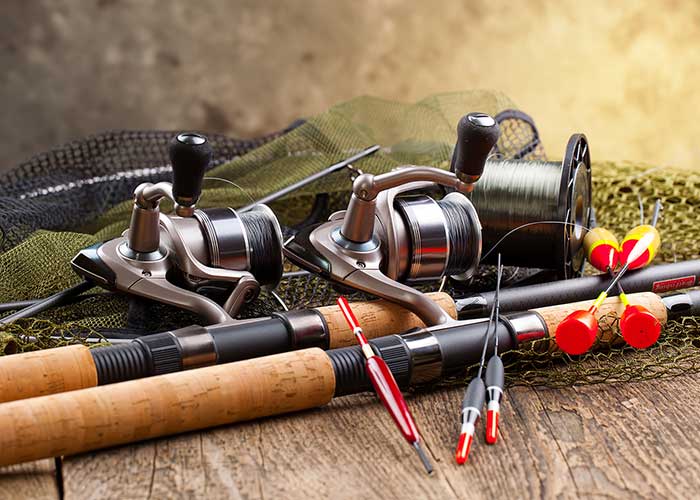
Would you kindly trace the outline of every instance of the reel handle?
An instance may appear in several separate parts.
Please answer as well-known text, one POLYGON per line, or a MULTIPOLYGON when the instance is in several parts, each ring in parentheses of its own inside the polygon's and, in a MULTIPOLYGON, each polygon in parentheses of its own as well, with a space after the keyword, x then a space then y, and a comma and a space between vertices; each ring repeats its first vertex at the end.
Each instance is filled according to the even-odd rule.
POLYGON ((490 115, 483 113, 469 113, 460 120, 457 127, 457 139, 451 162, 450 170, 463 182, 471 184, 477 181, 483 173, 487 157, 499 138, 500 129, 495 119, 490 115))
POLYGON ((212 159, 212 148, 207 138, 200 134, 192 132, 183 132, 174 137, 169 146, 169 155, 173 172, 172 190, 173 198, 178 206, 192 208, 198 200, 201 192, 204 174, 212 159))

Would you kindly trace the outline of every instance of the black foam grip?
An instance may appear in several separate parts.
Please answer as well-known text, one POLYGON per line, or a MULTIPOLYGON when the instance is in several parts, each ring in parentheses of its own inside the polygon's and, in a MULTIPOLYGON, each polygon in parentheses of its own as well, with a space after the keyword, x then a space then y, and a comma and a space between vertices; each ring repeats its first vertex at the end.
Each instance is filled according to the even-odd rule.
POLYGON ((173 196, 180 205, 189 206, 195 204, 201 193, 203 178, 212 157, 212 147, 205 136, 191 132, 182 132, 172 139, 169 148, 169 155, 173 171, 173 180, 172 184, 173 196))
POLYGON ((365 358, 359 346, 353 346, 342 348, 334 349, 327 352, 333 368, 336 380, 334 397, 337 397, 371 390, 372 386, 365 368, 365 358))
POLYGON ((462 118, 457 127, 457 140, 451 162, 451 169, 462 181, 471 182, 480 177, 483 172, 487 157, 499 138, 500 130, 498 124, 492 116, 482 113, 470 113, 462 118))

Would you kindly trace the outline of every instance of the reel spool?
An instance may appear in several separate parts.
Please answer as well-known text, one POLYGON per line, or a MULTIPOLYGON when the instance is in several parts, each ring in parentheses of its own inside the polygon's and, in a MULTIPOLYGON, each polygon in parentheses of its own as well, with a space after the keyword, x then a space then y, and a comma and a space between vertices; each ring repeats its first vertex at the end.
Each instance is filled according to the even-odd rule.
POLYGON ((273 288, 279 283, 283 271, 282 236, 280 224, 271 209, 265 205, 256 205, 247 212, 237 213, 233 208, 215 208, 196 210, 193 215, 199 223, 203 241, 206 245, 208 258, 206 260, 212 267, 243 271, 249 271, 261 285, 273 288))
MULTIPOLYGON (((400 239, 394 249, 400 252, 396 261, 400 265, 395 280, 408 283, 439 280, 445 275, 464 274, 471 276, 478 266, 481 254, 481 230, 478 216, 474 207, 464 195, 454 192, 437 201, 426 195, 404 196, 395 198, 394 207, 400 217, 394 219, 400 239)), ((386 262, 394 261, 393 255, 389 255, 386 262)))
POLYGON ((563 161, 559 163, 553 162, 512 160, 508 161, 487 161, 483 175, 469 196, 478 213, 483 227, 482 232, 484 248, 491 249, 498 243, 498 252, 494 252, 486 260, 490 263, 494 262, 499 252, 505 265, 554 270, 562 280, 581 275, 585 260, 583 240, 592 216, 591 199, 591 172, 590 155, 586 137, 582 134, 575 134, 569 139, 563 161), (558 223, 534 224, 539 221, 555 221, 558 223), (525 224, 533 225, 520 228, 509 234, 513 230, 525 224))

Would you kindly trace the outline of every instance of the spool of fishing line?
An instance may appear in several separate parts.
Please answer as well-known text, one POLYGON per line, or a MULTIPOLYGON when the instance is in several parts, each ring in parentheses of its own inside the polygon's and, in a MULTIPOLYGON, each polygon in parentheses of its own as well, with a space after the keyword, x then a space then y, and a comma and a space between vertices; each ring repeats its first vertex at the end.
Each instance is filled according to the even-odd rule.
POLYGON ((256 205, 249 212, 237 213, 233 208, 217 208, 196 210, 194 216, 200 224, 206 245, 210 263, 214 267, 218 267, 235 270, 245 270, 253 274, 261 285, 276 286, 281 278, 283 269, 282 236, 280 225, 274 213, 265 205, 256 205))
POLYGON ((483 246, 488 263, 492 263, 499 252, 505 265, 554 270, 563 278, 569 278, 580 274, 584 263, 583 239, 591 217, 591 173, 590 156, 586 137, 582 134, 573 134, 569 140, 563 162, 507 160, 503 161, 488 161, 481 179, 476 183, 470 198, 478 213, 482 226, 483 246), (497 244, 497 252, 491 252, 497 244))

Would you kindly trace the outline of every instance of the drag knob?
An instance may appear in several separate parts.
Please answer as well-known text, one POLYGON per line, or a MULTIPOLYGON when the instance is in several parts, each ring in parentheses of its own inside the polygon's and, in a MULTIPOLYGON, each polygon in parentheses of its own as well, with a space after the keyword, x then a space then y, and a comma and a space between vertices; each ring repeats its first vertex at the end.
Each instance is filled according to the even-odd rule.
POLYGON ((173 196, 178 205, 185 207, 190 207, 194 205, 200 196, 204 174, 212 158, 212 147, 205 136, 192 132, 184 132, 177 135, 171 142, 169 148, 169 155, 173 171, 173 179, 172 186, 173 196))
POLYGON ((455 173, 460 180, 467 183, 473 183, 480 177, 483 172, 487 157, 499 138, 500 131, 497 123, 493 117, 484 113, 470 113, 462 118, 457 127, 457 140, 452 158, 450 170, 455 173))

